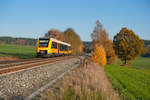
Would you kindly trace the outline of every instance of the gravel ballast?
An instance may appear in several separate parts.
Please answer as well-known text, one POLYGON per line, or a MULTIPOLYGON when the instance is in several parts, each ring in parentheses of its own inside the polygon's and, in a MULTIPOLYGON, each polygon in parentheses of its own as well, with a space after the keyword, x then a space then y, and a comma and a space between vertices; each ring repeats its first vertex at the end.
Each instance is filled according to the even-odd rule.
POLYGON ((80 59, 76 58, 70 58, 72 59, 61 61, 60 61, 47 65, 45 65, 30 69, 21 71, 14 73, 4 75, 0 75, 0 100, 2 99, 7 100, 18 100, 23 98, 29 95, 35 91, 49 82, 54 79, 59 75, 69 68, 70 66, 75 65, 73 66, 78 66, 80 63, 80 59))

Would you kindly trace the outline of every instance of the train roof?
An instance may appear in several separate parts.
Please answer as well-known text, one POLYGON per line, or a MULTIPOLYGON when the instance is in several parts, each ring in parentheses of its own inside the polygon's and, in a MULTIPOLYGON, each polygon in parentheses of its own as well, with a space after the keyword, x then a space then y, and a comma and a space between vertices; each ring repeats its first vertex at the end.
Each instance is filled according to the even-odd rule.
POLYGON ((41 39, 52 39, 52 41, 62 44, 69 46, 72 46, 70 44, 56 39, 52 38, 38 38, 41 39))
POLYGON ((63 42, 59 40, 52 38, 51 37, 52 41, 62 44, 69 46, 71 46, 71 45, 65 42, 63 42))

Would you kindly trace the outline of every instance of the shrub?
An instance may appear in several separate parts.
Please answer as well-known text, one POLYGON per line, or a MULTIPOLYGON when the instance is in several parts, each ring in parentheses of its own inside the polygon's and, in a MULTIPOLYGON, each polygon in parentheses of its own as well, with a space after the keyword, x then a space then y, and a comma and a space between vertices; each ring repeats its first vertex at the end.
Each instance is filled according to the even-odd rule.
POLYGON ((106 63, 106 55, 104 47, 101 45, 100 46, 97 44, 95 44, 94 49, 93 55, 92 56, 92 60, 97 63, 101 66, 104 66, 106 63))

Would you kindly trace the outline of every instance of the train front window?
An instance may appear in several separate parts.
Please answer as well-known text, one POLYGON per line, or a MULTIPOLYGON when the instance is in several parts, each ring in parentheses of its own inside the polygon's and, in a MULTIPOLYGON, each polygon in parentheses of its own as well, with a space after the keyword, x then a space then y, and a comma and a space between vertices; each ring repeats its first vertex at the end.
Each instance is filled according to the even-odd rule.
POLYGON ((48 47, 49 39, 39 39, 39 47, 48 47))

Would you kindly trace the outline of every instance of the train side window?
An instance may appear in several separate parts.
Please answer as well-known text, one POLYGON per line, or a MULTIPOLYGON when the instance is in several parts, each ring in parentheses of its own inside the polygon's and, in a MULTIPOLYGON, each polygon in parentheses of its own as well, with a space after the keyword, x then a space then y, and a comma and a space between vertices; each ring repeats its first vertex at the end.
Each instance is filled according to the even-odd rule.
POLYGON ((61 44, 59 44, 59 49, 61 52, 61 44))
POLYGON ((53 48, 57 49, 57 43, 56 42, 52 42, 52 44, 51 48, 53 48))
POLYGON ((59 48, 60 46, 60 51, 63 51, 63 48, 61 43, 60 45, 59 48))
POLYGON ((61 51, 68 51, 68 49, 69 47, 65 45, 61 44, 60 43, 59 47, 61 51))
POLYGON ((68 46, 64 45, 64 50, 67 51, 67 47, 68 46))
POLYGON ((63 51, 65 51, 65 45, 63 45, 63 51))
POLYGON ((63 45, 63 51, 66 51, 66 47, 67 46, 63 45))
POLYGON ((62 51, 64 51, 64 45, 62 43, 62 51))
POLYGON ((71 48, 72 47, 68 46, 68 50, 71 50, 71 48))
POLYGON ((66 51, 68 51, 68 46, 66 46, 66 51))

